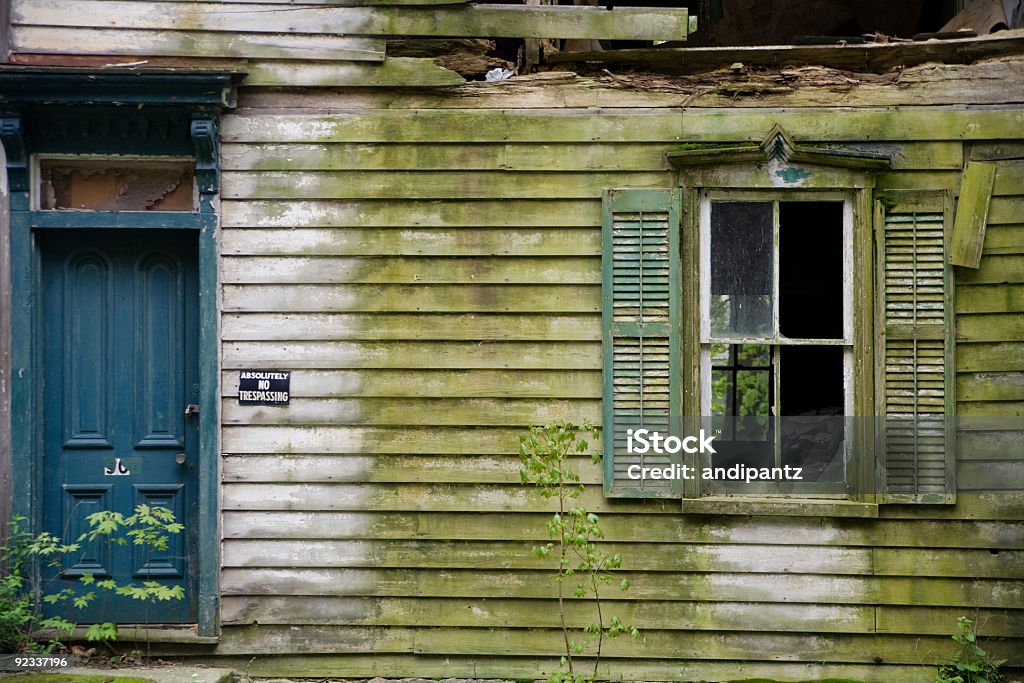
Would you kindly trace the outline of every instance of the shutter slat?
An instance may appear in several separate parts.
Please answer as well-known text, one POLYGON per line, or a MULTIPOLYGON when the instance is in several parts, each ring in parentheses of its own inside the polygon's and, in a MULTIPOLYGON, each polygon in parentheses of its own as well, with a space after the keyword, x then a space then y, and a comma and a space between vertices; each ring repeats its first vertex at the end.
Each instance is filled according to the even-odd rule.
POLYGON ((947 425, 945 411, 949 394, 945 329, 949 313, 945 268, 946 256, 943 214, 897 211, 885 215, 881 232, 881 294, 883 298, 881 327, 888 332, 881 352, 882 410, 884 417, 881 463, 884 475, 883 500, 905 503, 953 502, 955 494, 951 427, 947 425))
POLYGON ((604 193, 603 289, 604 363, 604 428, 606 493, 618 496, 675 496, 680 494, 669 480, 634 480, 627 476, 628 467, 635 464, 644 467, 665 467, 671 465, 670 455, 627 453, 627 430, 641 427, 666 433, 670 431, 671 417, 678 414, 678 325, 667 324, 678 318, 678 192, 666 190, 615 190, 604 193))

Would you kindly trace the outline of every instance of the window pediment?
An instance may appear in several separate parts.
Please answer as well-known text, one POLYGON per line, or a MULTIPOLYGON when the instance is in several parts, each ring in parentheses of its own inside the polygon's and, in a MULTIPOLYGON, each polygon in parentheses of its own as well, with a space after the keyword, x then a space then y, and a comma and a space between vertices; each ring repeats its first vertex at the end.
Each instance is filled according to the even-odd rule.
POLYGON ((780 125, 775 124, 760 143, 738 144, 727 143, 687 144, 667 152, 666 157, 673 167, 686 174, 687 185, 699 186, 777 188, 781 189, 798 188, 858 188, 872 185, 870 173, 891 168, 891 157, 886 154, 847 149, 837 145, 799 144, 780 125))

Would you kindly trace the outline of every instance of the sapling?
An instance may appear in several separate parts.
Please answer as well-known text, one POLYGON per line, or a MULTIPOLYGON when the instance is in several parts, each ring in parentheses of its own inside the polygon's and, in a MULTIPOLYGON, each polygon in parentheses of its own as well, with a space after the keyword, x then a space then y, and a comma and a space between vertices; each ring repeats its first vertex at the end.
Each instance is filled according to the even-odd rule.
MULTIPOLYGON (((586 421, 580 424, 557 421, 546 425, 530 427, 530 431, 520 436, 519 456, 521 461, 520 476, 523 484, 537 486, 542 497, 556 501, 558 510, 547 523, 549 542, 532 549, 540 559, 553 557, 557 560, 555 580, 557 588, 558 606, 564 649, 560 669, 549 677, 549 683, 585 683, 596 678, 605 640, 625 633, 637 639, 641 636, 636 626, 626 626, 619 617, 605 615, 601 599, 601 588, 615 580, 614 570, 622 568, 622 556, 618 553, 608 555, 598 542, 605 537, 598 516, 579 503, 585 486, 572 466, 572 459, 587 454, 590 445, 584 436, 598 437, 598 428, 586 421), (596 619, 582 630, 588 635, 584 641, 577 640, 567 618, 567 583, 574 583, 571 596, 578 600, 589 599, 595 607, 596 619), (577 658, 589 652, 593 653, 593 669, 588 677, 578 670, 577 658)), ((617 587, 624 592, 630 587, 627 579, 620 579, 617 587)), ((600 453, 590 452, 592 463, 601 464, 600 453)))

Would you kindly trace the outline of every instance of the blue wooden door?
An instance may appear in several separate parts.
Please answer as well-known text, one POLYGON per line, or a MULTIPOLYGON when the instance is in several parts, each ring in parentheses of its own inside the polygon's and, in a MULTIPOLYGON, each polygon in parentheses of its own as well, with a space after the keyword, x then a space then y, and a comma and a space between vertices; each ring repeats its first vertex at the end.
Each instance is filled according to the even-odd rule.
POLYGON ((43 283, 43 325, 44 527, 68 540, 89 529, 85 516, 100 510, 116 510, 128 516, 139 503, 169 508, 186 531, 171 536, 168 550, 153 552, 146 547, 93 542, 66 558, 63 576, 51 576, 50 590, 72 586, 83 573, 114 580, 121 584, 157 580, 169 586, 183 585, 186 599, 151 604, 100 590, 92 604, 84 610, 53 609, 79 623, 114 621, 122 623, 186 623, 196 621, 195 601, 198 415, 186 414, 188 405, 198 403, 197 349, 198 339, 197 241, 194 232, 173 230, 62 230, 40 231, 43 283))

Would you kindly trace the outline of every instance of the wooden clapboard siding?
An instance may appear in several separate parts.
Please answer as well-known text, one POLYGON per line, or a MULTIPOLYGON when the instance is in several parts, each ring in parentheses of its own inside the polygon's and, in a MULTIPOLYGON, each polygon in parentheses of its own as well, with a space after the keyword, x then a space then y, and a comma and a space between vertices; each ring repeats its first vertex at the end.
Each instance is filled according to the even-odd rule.
MULTIPOLYGON (((306 199, 266 201, 224 201, 222 222, 225 227, 243 228, 401 228, 409 233, 367 233, 367 239, 385 239, 391 235, 402 238, 393 240, 397 249, 418 247, 416 254, 428 254, 432 241, 438 241, 453 228, 528 228, 592 228, 594 221, 600 221, 600 201, 547 199, 532 200, 516 197, 492 198, 471 201, 442 199, 413 201, 404 198, 373 201, 310 201, 306 199), (438 229, 438 236, 434 237, 427 229, 438 229), (414 233, 416 229, 425 231, 421 234, 414 233)), ((562 249, 570 250, 592 230, 583 233, 552 233, 563 238, 562 249)), ((497 242, 483 245, 494 250, 479 255, 508 255, 515 242, 513 232, 506 241, 510 244, 502 250, 497 242)), ((497 238, 506 234, 505 230, 486 232, 476 237, 470 232, 451 233, 470 239, 482 240, 489 236, 497 238)), ((527 234, 536 242, 549 232, 533 230, 527 234)), ((334 233, 327 231, 325 237, 343 240, 348 233, 334 233)), ((574 251, 557 251, 539 255, 572 255, 574 251)), ((595 247, 589 254, 601 255, 599 235, 595 247)), ((369 244, 360 244, 356 255, 363 255, 369 244)), ((388 252, 370 251, 368 255, 389 255, 388 252)), ((492 188, 496 194, 500 194, 500 186, 492 188)), ((439 255, 459 255, 441 251, 439 255)), ((534 255, 529 250, 521 255, 534 255)), ((345 242, 332 246, 343 247, 345 242)), ((544 246, 531 243, 530 247, 544 246)))
POLYGON ((399 317, 376 313, 367 314, 331 313, 234 313, 223 316, 223 334, 224 340, 289 340, 294 338, 293 328, 300 325, 306 332, 304 339, 329 341, 348 340, 439 340, 595 341, 600 339, 600 322, 597 316, 582 314, 574 315, 454 314, 410 314, 399 317))
MULTIPOLYGON (((695 142, 760 142, 771 126, 782 118, 779 111, 738 111, 731 109, 685 110, 650 108, 623 109, 605 108, 582 115, 563 109, 441 110, 355 110, 330 114, 272 114, 232 117, 225 119, 222 135, 225 142, 283 143, 368 142, 489 142, 629 142, 676 141, 695 142)), ((829 142, 853 142, 871 139, 890 141, 947 140, 986 140, 1014 135, 1024 120, 1024 112, 1012 109, 948 110, 917 109, 796 110, 785 114, 786 129, 802 131, 801 139, 829 142)))
POLYGON ((291 197, 297 192, 310 199, 491 199, 497 189, 511 196, 527 199, 596 199, 609 184, 616 183, 634 187, 662 187, 666 185, 667 173, 589 173, 481 171, 470 174, 460 171, 391 171, 379 172, 315 171, 293 172, 263 171, 259 172, 237 171, 224 174, 222 194, 226 199, 274 199, 291 197))
MULTIPOLYGON (((672 188, 662 153, 678 142, 757 141, 777 122, 803 142, 844 143, 895 154, 894 168, 878 178, 879 189, 960 191, 965 141, 1012 138, 1021 119, 1016 112, 950 110, 684 111, 637 96, 632 106, 580 109, 565 104, 586 96, 570 81, 518 110, 511 97, 417 94, 405 100, 351 92, 298 94, 296 103, 267 91, 243 93, 244 108, 224 119, 225 197, 222 207, 224 633, 217 653, 226 658, 258 655, 265 674, 422 674, 443 659, 446 674, 540 675, 557 664, 556 594, 531 546, 543 541, 552 503, 518 483, 518 436, 530 422, 599 417, 601 393, 600 264, 601 191, 619 187, 672 188), (239 406, 234 398, 239 368, 293 368, 292 403, 286 408, 239 406), (309 654, 301 660, 277 655, 283 651, 309 654)), ((1024 509, 1019 434, 1006 424, 983 423, 958 434, 960 494, 956 506, 880 506, 876 519, 732 515, 681 515, 677 500, 613 500, 603 496, 600 467, 579 456, 585 505, 601 514, 609 551, 622 552, 630 593, 609 592, 609 605, 645 628, 646 647, 620 641, 609 651, 608 674, 652 680, 711 680, 760 675, 799 680, 841 675, 868 681, 932 681, 935 670, 921 665, 948 657, 957 615, 983 617, 982 635, 1006 638, 991 649, 1019 664, 1024 634, 1024 509)), ((977 419, 1021 414, 1024 337, 1017 337, 1022 193, 998 175, 981 269, 956 272, 958 410, 977 419)), ((586 624, 587 605, 571 604, 570 623, 586 624)))
POLYGON ((600 280, 594 275, 601 259, 576 257, 470 258, 353 258, 323 256, 290 258, 276 257, 226 258, 222 260, 222 282, 233 284, 334 284, 357 283, 412 284, 534 284, 538 282, 549 282, 553 284, 597 284, 600 280))
MULTIPOLYGON (((600 394, 600 372, 592 370, 518 370, 513 377, 507 371, 474 369, 436 370, 421 368, 418 373, 389 369, 355 370, 298 370, 293 373, 292 397, 423 397, 427 398, 460 397, 518 398, 597 398, 600 394)), ((238 372, 224 371, 221 386, 225 397, 237 397, 238 372)))
MULTIPOLYGON (((959 414, 971 423, 1000 416, 1008 419, 1024 417, 1024 280, 1024 232, 1019 227, 1020 211, 1024 206, 1024 161, 995 161, 995 179, 979 268, 957 268, 957 397, 959 414)), ((1009 423, 988 425, 992 430, 972 433, 960 447, 961 458, 971 462, 960 463, 961 488, 992 490, 1011 487, 1024 476, 1021 466, 1021 436, 1013 431, 1005 431, 1009 423)))
MULTIPOLYGON (((1014 604, 1024 596, 1020 581, 993 579, 960 579, 849 575, 823 577, 814 581, 800 574, 759 574, 722 572, 683 574, 679 573, 625 571, 621 574, 633 585, 627 595, 610 593, 608 597, 616 604, 628 600, 675 600, 679 601, 838 604, 873 604, 933 607, 970 607, 997 609, 1014 604)), ((556 589, 541 570, 417 569, 303 568, 228 568, 224 570, 225 595, 239 600, 242 605, 255 605, 265 596, 296 597, 319 595, 326 597, 410 597, 505 598, 512 594, 521 599, 549 599, 557 596, 556 589)))
MULTIPOLYGON (((487 171, 528 171, 540 168, 557 168, 562 171, 663 171, 669 168, 663 143, 596 143, 584 144, 562 143, 535 144, 521 143, 492 143, 469 145, 378 143, 353 144, 338 142, 313 144, 225 144, 222 148, 222 168, 231 171, 335 171, 403 170, 412 171, 459 169, 487 171)), ((959 172, 963 163, 963 144, 951 142, 911 142, 899 145, 888 143, 859 143, 854 148, 877 153, 892 153, 895 169, 930 171, 945 169, 959 172)))

